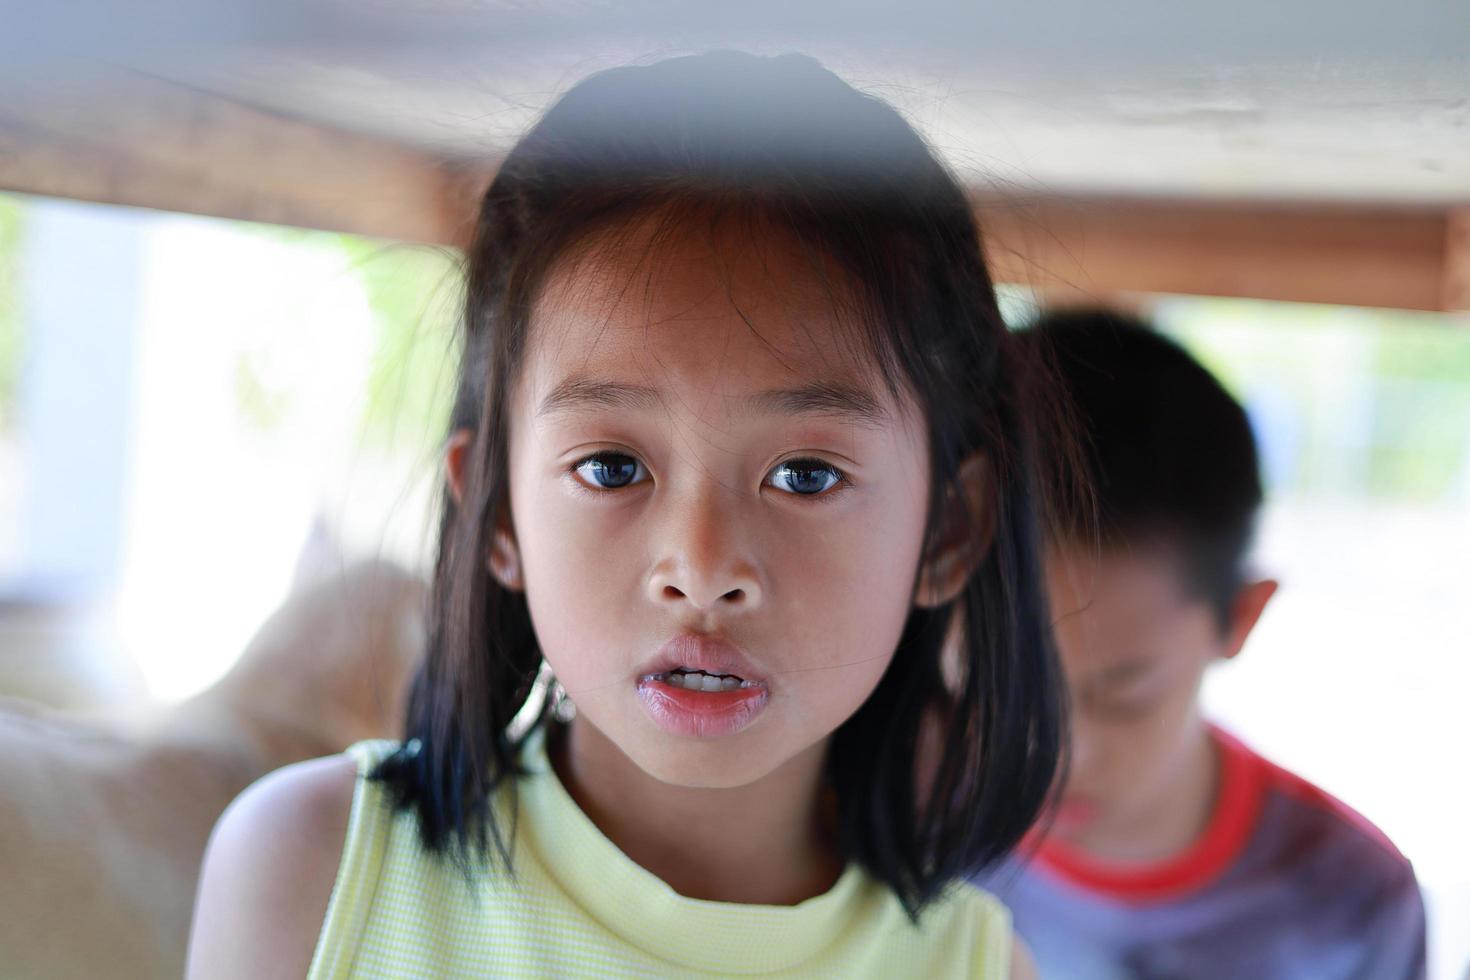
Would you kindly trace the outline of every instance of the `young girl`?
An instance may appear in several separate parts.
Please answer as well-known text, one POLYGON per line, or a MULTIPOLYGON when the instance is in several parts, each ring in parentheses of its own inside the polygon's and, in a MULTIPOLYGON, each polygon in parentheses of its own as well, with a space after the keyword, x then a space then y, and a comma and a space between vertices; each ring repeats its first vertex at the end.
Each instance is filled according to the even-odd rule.
POLYGON ((963 880, 1006 855, 1034 821, 1054 777, 1060 736, 1057 676, 1039 583, 1035 493, 1018 356, 1000 319, 966 195, 899 115, 806 59, 719 53, 606 72, 573 87, 508 155, 485 196, 468 262, 466 331, 432 599, 429 651, 410 702, 405 743, 376 743, 278 772, 246 792, 219 823, 206 858, 189 963, 194 977, 555 976, 1024 976, 1004 908, 963 880), (940 667, 947 634, 963 654, 940 667), (542 697, 544 668, 564 696, 542 697))

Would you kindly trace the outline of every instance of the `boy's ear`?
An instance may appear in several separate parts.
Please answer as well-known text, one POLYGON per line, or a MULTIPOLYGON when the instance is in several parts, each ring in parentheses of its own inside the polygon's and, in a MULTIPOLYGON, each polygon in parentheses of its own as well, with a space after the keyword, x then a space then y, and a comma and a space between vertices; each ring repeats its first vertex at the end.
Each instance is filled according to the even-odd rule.
MULTIPOLYGON (((497 523, 490 555, 488 559, 488 567, 501 586, 512 591, 521 591, 524 587, 518 550, 508 515, 497 523)), ((450 437, 446 446, 446 468, 449 490, 457 504, 462 502, 467 454, 474 438, 473 429, 458 429, 450 437)))
POLYGON ((1246 583, 1238 592, 1231 605, 1229 626, 1227 632, 1224 659, 1230 659, 1237 655, 1243 647, 1249 635, 1256 625, 1268 603, 1279 587, 1279 582, 1273 579, 1264 579, 1246 583))
POLYGON ((966 459, 957 472, 954 482, 945 496, 937 537, 920 567, 916 602, 922 607, 935 608, 950 602, 959 594, 989 548, 994 537, 996 520, 992 471, 988 458, 978 453, 966 459))

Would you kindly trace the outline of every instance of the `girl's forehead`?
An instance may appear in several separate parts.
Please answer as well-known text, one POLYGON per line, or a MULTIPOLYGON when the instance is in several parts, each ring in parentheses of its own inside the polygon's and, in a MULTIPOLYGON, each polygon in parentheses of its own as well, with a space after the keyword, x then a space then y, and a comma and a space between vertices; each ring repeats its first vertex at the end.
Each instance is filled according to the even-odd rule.
POLYGON ((786 235, 693 229, 653 238, 650 234, 622 234, 610 247, 594 241, 551 268, 534 309, 523 377, 531 394, 556 387, 569 378, 601 378, 637 386, 735 394, 819 384, 864 393, 881 408, 897 411, 877 369, 857 288, 833 262, 800 247, 786 235))

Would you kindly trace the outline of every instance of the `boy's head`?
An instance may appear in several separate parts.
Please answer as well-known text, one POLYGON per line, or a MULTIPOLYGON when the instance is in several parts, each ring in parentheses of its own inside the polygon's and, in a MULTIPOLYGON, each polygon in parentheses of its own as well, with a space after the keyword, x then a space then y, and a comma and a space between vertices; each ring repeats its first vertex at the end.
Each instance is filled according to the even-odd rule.
POLYGON ((1243 565, 1262 494, 1255 443, 1244 411, 1206 370, 1179 346, 1128 315, 1098 309, 1049 313, 1020 333, 1025 343, 1039 347, 1069 394, 1082 436, 1091 492, 1080 505, 1062 511, 1052 533, 1046 570, 1056 632, 1072 703, 1073 750, 1068 783, 1054 833, 1075 844, 1116 858, 1147 852, 1130 846, 1130 829, 1143 827, 1179 796, 1178 787, 1198 765, 1201 728, 1197 699, 1202 673, 1211 662, 1237 654, 1276 585, 1247 579, 1243 565))

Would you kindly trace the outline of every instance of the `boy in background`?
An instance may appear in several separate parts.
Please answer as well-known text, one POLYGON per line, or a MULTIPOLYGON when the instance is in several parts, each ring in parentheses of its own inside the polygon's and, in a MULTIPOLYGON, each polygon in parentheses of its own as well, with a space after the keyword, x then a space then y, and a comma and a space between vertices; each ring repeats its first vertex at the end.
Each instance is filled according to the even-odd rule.
POLYGON ((1383 834, 1344 804, 1265 759, 1202 717, 1197 695, 1207 666, 1237 656, 1277 585, 1245 574, 1244 563, 1262 494, 1255 443, 1242 407, 1186 351, 1133 318, 1100 310, 1051 313, 1020 334, 1051 360, 1079 418, 1094 497, 1053 528, 1047 571, 1059 648, 1071 698, 1072 754, 1060 803, 1034 857, 1004 867, 983 882, 1012 907, 1017 928, 1034 952, 1042 976, 1064 978, 1411 978, 1425 974, 1425 915, 1412 867, 1383 834))

